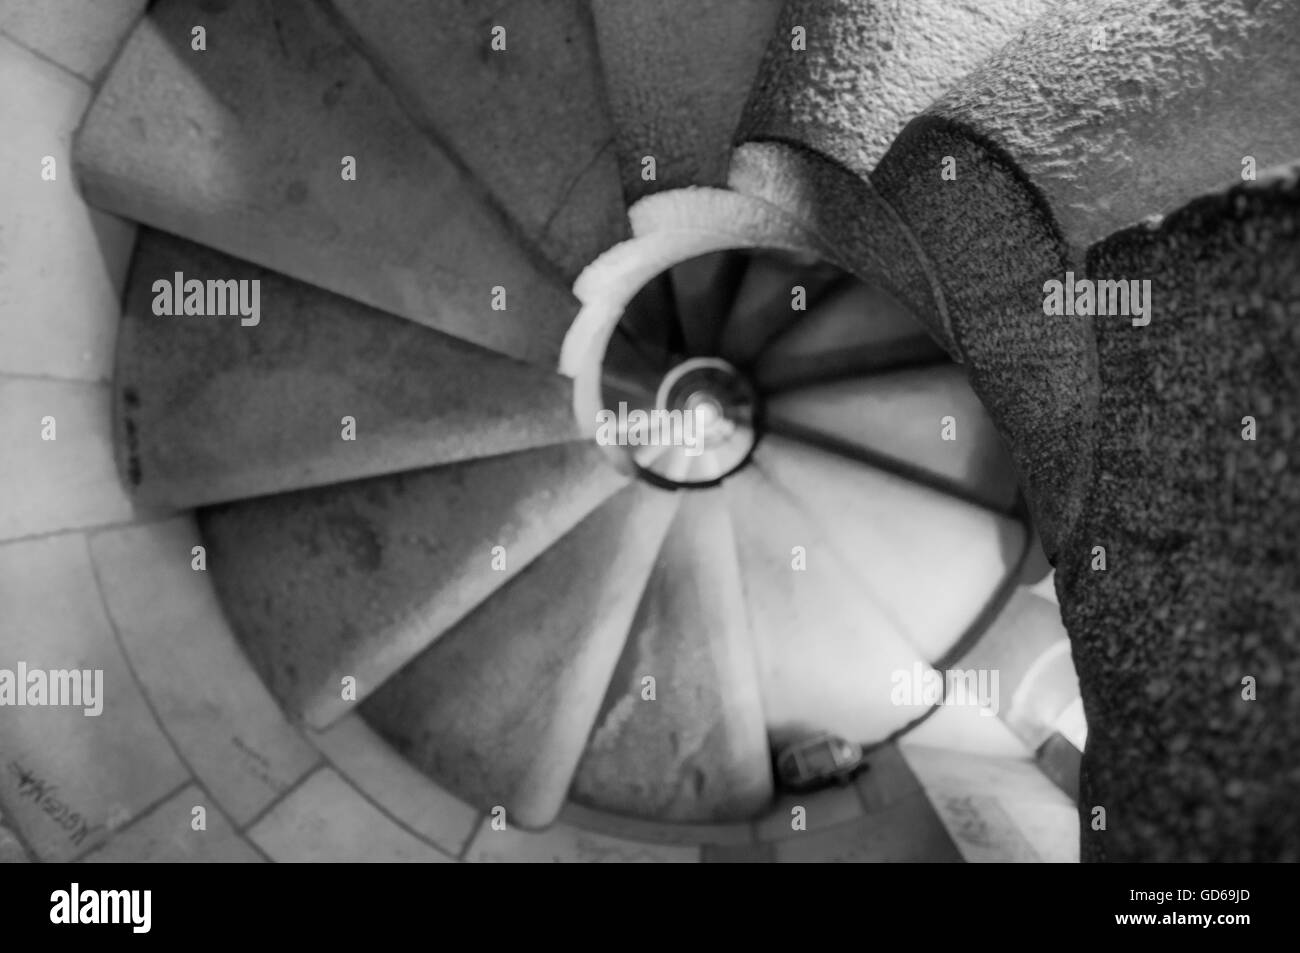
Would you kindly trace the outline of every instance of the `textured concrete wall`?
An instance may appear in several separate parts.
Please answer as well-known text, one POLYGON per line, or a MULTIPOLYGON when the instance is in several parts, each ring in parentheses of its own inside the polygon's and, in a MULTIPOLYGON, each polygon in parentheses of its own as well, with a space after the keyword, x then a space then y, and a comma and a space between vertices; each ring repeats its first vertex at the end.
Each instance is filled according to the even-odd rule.
POLYGON ((1021 28, 1052 7, 1059 0, 982 0, 978 3, 933 0, 788 0, 768 48, 737 137, 739 141, 767 139, 808 143, 860 173, 870 173, 904 125, 979 62, 1007 42, 1021 28), (806 50, 793 49, 796 27, 806 30, 806 50))
POLYGON ((1135 328, 1123 317, 1096 320, 1099 378, 1096 461, 1078 525, 1058 563, 1058 589, 1076 660, 1090 729, 1081 784, 1082 857, 1094 860, 1300 860, 1300 559, 1300 430, 1300 164, 1286 175, 1193 202, 1154 231, 1137 226, 1091 249, 1088 273, 1102 277, 1151 279, 1154 307, 1149 327, 1135 328), (1107 831, 1093 831, 1090 812, 1098 805, 1107 809, 1107 831), (1091 569, 1092 547, 1106 547, 1107 571, 1091 569), (1257 440, 1242 439, 1242 417, 1257 418, 1257 440), (1255 678, 1257 701, 1243 700, 1243 679, 1255 678))
POLYGON ((1048 199, 1069 244, 1077 251, 1150 214, 1166 213, 1196 196, 1228 186, 1239 179, 1244 155, 1255 156, 1259 169, 1293 160, 1300 152, 1300 8, 1293 0, 1256 0, 1240 3, 1212 0, 1072 0, 1040 20, 959 83, 928 112, 931 117, 940 117, 999 143, 1048 199))

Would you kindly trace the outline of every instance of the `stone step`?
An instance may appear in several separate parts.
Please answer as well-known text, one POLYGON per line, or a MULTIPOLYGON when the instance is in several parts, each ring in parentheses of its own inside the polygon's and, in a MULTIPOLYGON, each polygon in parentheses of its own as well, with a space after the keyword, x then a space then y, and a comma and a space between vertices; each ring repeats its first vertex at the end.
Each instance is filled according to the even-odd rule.
POLYGON ((851 571, 859 587, 892 618, 926 661, 936 664, 956 646, 1014 572, 1027 540, 1022 524, 936 490, 815 447, 769 433, 755 451, 754 465, 799 501, 833 551, 851 571))
POLYGON ((138 247, 119 341, 116 385, 119 468, 141 501, 187 507, 298 489, 503 453, 577 438, 569 381, 553 372, 517 361, 197 245, 147 230, 138 247), (188 280, 258 281, 260 320, 246 327, 240 317, 155 315, 154 281, 174 283, 177 272, 188 280), (355 440, 344 440, 344 417, 354 418, 355 440))
POLYGON ((627 237, 627 222, 612 126, 603 88, 602 66, 587 0, 540 0, 488 9, 456 0, 335 0, 333 6, 356 34, 380 76, 387 81, 423 129, 487 187, 532 243, 570 281, 605 249, 627 237), (493 47, 496 28, 504 30, 502 51, 493 47))
POLYGON ((323 727, 349 710, 581 520, 625 481, 591 444, 572 443, 408 473, 222 505, 199 511, 200 526, 208 548, 208 563, 224 607, 254 666, 291 713, 302 716, 314 727, 323 727), (343 697, 342 678, 355 677, 355 701, 343 697))
POLYGON ((363 707, 364 716, 406 756, 437 781, 484 811, 503 806, 509 823, 536 829, 552 822, 560 810, 631 625, 636 607, 677 504, 677 495, 636 482, 612 497, 375 693, 363 707))
POLYGON ((614 118, 624 189, 629 201, 658 190, 724 183, 731 141, 781 5, 781 0, 657 0, 652 5, 638 0, 591 0, 608 93, 614 118), (653 182, 642 179, 642 157, 656 158, 656 177, 653 182))
POLYGON ((561 281, 518 241, 514 226, 495 208, 486 191, 425 136, 322 7, 304 0, 218 6, 199 0, 162 0, 130 37, 86 116, 74 148, 84 193, 99 206, 517 358, 553 365, 576 306, 561 281), (191 49, 191 30, 200 25, 207 31, 205 52, 191 49), (344 180, 345 156, 356 159, 356 180, 344 180), (494 288, 506 289, 505 310, 493 310, 494 288))
POLYGON ((933 478, 951 490, 990 507, 1008 512, 1019 496, 1013 465, 990 418, 967 383, 963 367, 946 362, 925 367, 811 385, 772 396, 766 404, 768 425, 775 431, 830 443, 850 453, 862 453, 865 459, 882 458, 907 470, 915 470, 919 479, 933 478), (944 438, 947 417, 951 417, 952 439, 944 438))
POLYGON ((835 377, 863 374, 895 367, 942 360, 945 353, 903 305, 881 288, 850 280, 818 302, 801 319, 789 325, 787 330, 768 343, 755 360, 754 374, 757 384, 764 390, 786 389, 835 377))
POLYGON ((669 273, 675 294, 676 311, 681 327, 687 354, 691 356, 712 356, 735 295, 746 270, 746 259, 741 252, 721 251, 689 259, 674 266, 669 273))
POLYGON ((752 257, 735 297, 722 334, 719 346, 721 357, 738 366, 748 365, 775 335, 805 318, 808 312, 818 306, 840 277, 836 269, 828 265, 812 266, 791 256, 759 254, 752 257), (795 310, 793 293, 796 286, 804 287, 804 310, 795 310))
POLYGON ((895 705, 892 694, 895 673, 903 672, 911 679, 914 664, 925 664, 922 655, 908 642, 895 620, 860 587, 798 503, 751 466, 730 477, 724 486, 734 529, 758 662, 768 734, 774 748, 826 731, 865 745, 882 741, 928 712, 926 707, 895 705))
POLYGON ((683 498, 644 594, 573 784, 572 797, 589 806, 635 816, 678 821, 723 821, 749 818, 771 798, 772 784, 759 685, 732 531, 724 497, 719 490, 690 491, 683 498))

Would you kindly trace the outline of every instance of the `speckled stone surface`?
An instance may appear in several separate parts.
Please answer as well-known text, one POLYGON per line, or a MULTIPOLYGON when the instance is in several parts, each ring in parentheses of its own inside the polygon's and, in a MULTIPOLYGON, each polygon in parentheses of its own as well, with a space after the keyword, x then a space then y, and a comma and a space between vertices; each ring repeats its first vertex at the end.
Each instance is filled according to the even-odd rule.
POLYGON ((1124 318, 1097 319, 1100 386, 1095 467, 1079 525, 1058 565, 1057 586, 1078 669, 1089 727, 1080 796, 1082 855, 1085 860, 1300 860, 1300 560, 1300 437, 1300 164, 1286 175, 1194 202, 1170 216, 1157 231, 1139 227, 1115 236, 1089 251, 1089 273, 1108 278, 1151 279, 1154 305, 1149 327, 1135 328, 1124 318), (1092 546, 1106 547, 1107 571, 1092 571, 1092 546), (1107 830, 1091 830, 1092 807, 1106 808, 1107 830), (1246 414, 1257 420, 1257 440, 1241 438, 1246 414), (1244 701, 1242 679, 1255 678, 1257 701, 1244 701))
POLYGON ((680 496, 637 481, 616 494, 380 689, 365 703, 364 716, 403 754, 441 784, 484 811, 504 805, 511 822, 535 829, 551 823, 559 812, 627 636, 642 591, 680 496), (556 592, 582 592, 581 599, 557 599, 556 592))
POLYGON ((1243 156, 1254 155, 1260 169, 1294 159, 1300 152, 1300 8, 1293 0, 1254 0, 1239 3, 1220 0, 1069 0, 999 51, 934 105, 932 112, 999 142, 1048 198, 1071 248, 1077 252, 1150 214, 1166 213, 1199 195, 1228 187, 1240 178, 1243 156))
POLYGON ((809 149, 775 142, 751 142, 738 147, 733 155, 729 175, 730 188, 776 205, 810 228, 834 254, 833 262, 868 282, 887 288, 915 311, 916 315, 949 351, 954 351, 943 304, 929 262, 903 221, 861 176, 809 149))
POLYGON ((1009 40, 1017 30, 1054 5, 1057 0, 982 0, 978 3, 931 0, 790 0, 785 6, 766 53, 740 128, 740 141, 770 139, 810 144, 859 173, 870 173, 906 122, 946 91, 970 69, 1009 40), (806 50, 792 49, 793 30, 800 25, 806 30, 806 50))
MULTIPOLYGON (((927 119, 910 124, 881 162, 871 181, 903 218, 928 256, 942 293, 956 353, 966 366, 971 383, 1007 443, 1050 557, 1075 519, 1091 451, 1089 422, 1096 402, 1093 343, 1087 321, 1043 316, 1043 282, 1063 278, 1067 256, 1050 213, 1035 190, 1001 151, 939 121, 927 119), (938 173, 944 156, 956 158, 957 178, 942 180, 938 173)), ((912 300, 923 320, 927 314, 912 300)))
POLYGON ((783 0, 590 0, 604 67, 605 84, 616 128, 624 190, 629 202, 652 192, 695 185, 717 185, 723 183, 732 138, 783 0), (642 156, 653 155, 657 163, 655 181, 642 179, 642 156))
POLYGON ((627 481, 609 465, 594 443, 577 442, 200 509, 199 522, 218 596, 254 667, 291 714, 304 716, 313 727, 324 727, 354 706, 341 692, 341 678, 354 676, 358 702, 528 564, 627 481), (504 547, 506 559, 502 571, 491 570, 495 546, 504 547))
POLYGON ((773 795, 770 762, 758 677, 731 522, 720 489, 685 493, 651 574, 573 782, 570 796, 586 806, 636 817, 697 822, 745 820, 759 811, 773 795), (654 698, 646 697, 646 676, 654 678, 654 698))
POLYGON ((138 242, 120 331, 114 383, 119 466, 125 483, 142 502, 187 507, 426 467, 579 438, 573 415, 571 382, 550 370, 523 363, 181 239, 146 229, 138 242), (187 278, 259 281, 260 322, 244 327, 239 316, 159 316, 153 313, 155 280, 173 281, 178 271, 187 278), (344 415, 355 418, 357 441, 340 440, 344 415))

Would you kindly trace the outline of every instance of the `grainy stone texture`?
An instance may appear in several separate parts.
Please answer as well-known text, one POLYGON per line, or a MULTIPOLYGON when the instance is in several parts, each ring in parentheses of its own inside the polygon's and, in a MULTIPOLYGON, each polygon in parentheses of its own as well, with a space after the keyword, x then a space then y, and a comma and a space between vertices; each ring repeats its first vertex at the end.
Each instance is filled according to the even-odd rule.
POLYGON ((730 520, 719 489, 691 492, 682 500, 644 594, 573 783, 572 796, 586 805, 636 816, 689 821, 737 820, 749 817, 771 797, 772 783, 759 689, 730 520), (643 697, 643 677, 656 678, 655 699, 643 697))
POLYGON ((234 630, 269 687, 292 713, 305 715, 313 727, 322 727, 354 705, 342 697, 341 678, 355 676, 359 702, 619 488, 627 479, 607 465, 595 444, 570 443, 435 468, 256 499, 199 510, 200 527, 208 547, 209 568, 234 630), (506 548, 506 570, 492 572, 493 547, 506 548))
POLYGON ((138 246, 119 340, 115 389, 118 464, 125 482, 140 500, 188 507, 419 468, 577 439, 570 382, 552 371, 521 362, 172 236, 145 230, 138 246), (256 326, 244 326, 238 316, 155 316, 153 282, 173 281, 178 271, 188 279, 258 281, 261 318, 256 326), (355 419, 356 441, 341 440, 344 415, 355 419))
POLYGON ((1007 42, 1020 28, 1051 8, 1058 0, 981 0, 977 3, 932 0, 788 0, 773 34, 739 131, 738 141, 771 139, 810 145, 862 175, 871 172, 904 124, 961 79, 973 66, 1007 42), (793 31, 798 25, 806 29, 806 50, 792 49, 793 31))
POLYGON ((1300 7, 1292 0, 1253 0, 1237 4, 1216 0, 1071 0, 1040 20, 950 90, 929 112, 997 141, 1043 192, 1074 252, 1150 214, 1170 212, 1193 197, 1239 182, 1243 156, 1254 155, 1260 169, 1296 158, 1300 150, 1300 7), (1105 49, 1093 49, 1098 28, 1104 30, 1105 49))
MULTIPOLYGON (((1050 278, 1063 279, 1067 256, 1048 209, 1006 156, 997 149, 936 121, 911 123, 879 165, 872 183, 893 204, 927 252, 939 281, 955 349, 967 367, 972 385, 1006 440, 1049 556, 1054 554, 1066 529, 1075 521, 1091 450, 1090 422, 1096 404, 1095 363, 1091 333, 1086 321, 1043 316, 1043 283, 1050 278), (945 182, 916 170, 937 170, 944 155, 957 158, 957 178, 945 182)), ((920 304, 912 302, 923 320, 927 317, 920 304)))
POLYGON ((165 0, 152 8, 110 70, 76 137, 74 154, 83 191, 98 206, 511 356, 552 366, 576 308, 566 286, 499 209, 484 187, 428 138, 324 9, 306 0, 278 0, 274 5, 165 0), (191 27, 207 27, 207 50, 191 50, 191 27), (507 289, 506 311, 492 310, 493 291, 498 286, 507 289), (356 180, 342 179, 344 156, 356 158, 356 180))
POLYGON ((732 137, 781 6, 779 0, 591 0, 604 67, 606 85, 616 126, 624 189, 629 201, 662 189, 723 184, 732 137), (641 159, 652 154, 658 164, 656 181, 643 181, 641 159))
POLYGON ((615 133, 606 102, 601 63, 587 0, 529 0, 525 3, 487 4, 474 0, 332 0, 357 35, 378 72, 401 97, 419 124, 487 186, 532 243, 570 280, 603 250, 626 237, 627 224, 615 147, 615 133), (492 50, 493 29, 504 27, 506 49, 492 50))
POLYGON ((548 825, 560 810, 629 629, 642 591, 677 504, 676 495, 638 482, 611 498, 373 695, 365 704, 363 714, 403 753, 438 782, 483 810, 504 805, 510 822, 532 828, 548 825))
POLYGON ((944 304, 928 261, 903 220, 862 177, 808 149, 777 143, 747 143, 734 152, 729 175, 730 188, 770 203, 797 219, 834 251, 832 261, 869 283, 881 285, 908 304, 947 350, 954 351, 944 304))
POLYGON ((1057 585, 1078 668, 1089 728, 1079 797, 1084 859, 1096 860, 1300 861, 1300 738, 1300 566, 1295 552, 1300 535, 1300 439, 1300 165, 1285 175, 1191 203, 1154 231, 1139 227, 1114 236, 1089 251, 1089 273, 1104 278, 1151 279, 1154 307, 1149 327, 1135 328, 1124 318, 1097 320, 1101 402, 1096 419, 1097 456, 1081 520, 1058 564, 1057 585), (1093 831, 1089 822, 1093 805, 1106 807, 1107 831, 1093 831), (1107 571, 1090 569, 1095 545, 1106 547, 1107 571), (1241 439, 1246 414, 1258 420, 1258 440, 1241 439), (1258 701, 1243 701, 1242 679, 1255 678, 1258 701))

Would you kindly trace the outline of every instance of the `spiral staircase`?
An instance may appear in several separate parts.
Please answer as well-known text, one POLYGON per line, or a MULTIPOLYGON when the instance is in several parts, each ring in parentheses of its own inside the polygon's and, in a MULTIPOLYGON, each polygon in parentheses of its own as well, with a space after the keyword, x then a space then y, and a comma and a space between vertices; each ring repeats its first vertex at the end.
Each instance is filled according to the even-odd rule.
POLYGON ((498 8, 454 0, 161 0, 31 5, 0 1, 6 208, 0 358, 7 502, 0 530, 0 664, 103 668, 108 694, 101 719, 54 709, 0 709, 0 858, 55 860, 1001 860, 1298 858, 1295 757, 1273 720, 1298 711, 1294 478, 1298 251, 1296 174, 1263 171, 1300 157, 1300 16, 1285 3, 903 2, 540 0, 498 8), (1153 281, 1151 326, 1043 316, 1043 282, 1065 273, 1153 281), (850 784, 808 794, 779 790, 771 751, 826 731, 864 744, 869 767, 850 784), (259 282, 261 321, 155 314, 156 281, 178 277, 259 282), (598 412, 708 409, 700 453, 597 439, 598 412), (1000 673, 998 709, 897 704, 894 677, 957 668, 1000 673), (1265 704, 1230 705, 1242 672, 1259 678, 1265 704), (1237 418, 1262 420, 1260 441, 1242 442, 1237 418))

